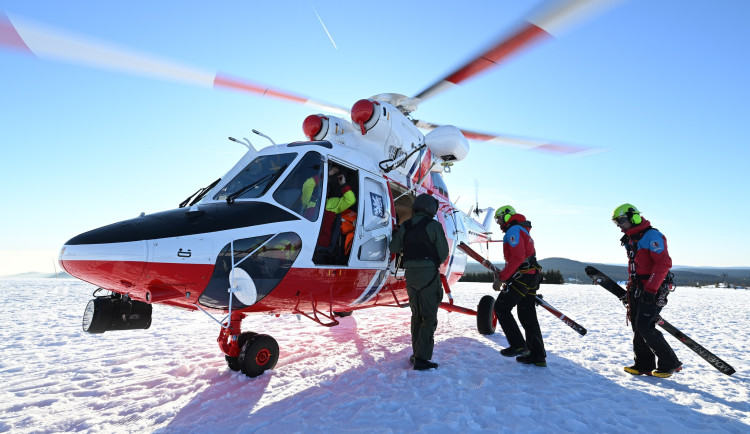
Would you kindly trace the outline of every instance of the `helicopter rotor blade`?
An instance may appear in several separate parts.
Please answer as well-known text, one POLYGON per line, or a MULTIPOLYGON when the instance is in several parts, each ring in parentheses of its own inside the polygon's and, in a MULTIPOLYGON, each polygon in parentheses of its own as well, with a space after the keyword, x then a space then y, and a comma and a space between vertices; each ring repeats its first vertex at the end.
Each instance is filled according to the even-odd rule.
POLYGON ((531 17, 512 34, 499 39, 488 49, 461 66, 444 78, 434 83, 412 98, 419 101, 424 101, 481 73, 488 69, 498 65, 512 55, 532 45, 539 40, 558 34, 564 29, 610 5, 623 0, 560 0, 549 4, 531 17))
MULTIPOLYGON (((492 134, 473 131, 459 128, 466 139, 486 142, 519 148, 566 156, 580 156, 598 153, 607 151, 605 149, 588 147, 587 146, 566 144, 543 140, 530 138, 524 138, 505 135, 492 134)), ((412 120, 415 126, 422 129, 430 131, 442 125, 418 120, 412 120)))
POLYGON ((350 109, 342 107, 250 81, 185 65, 151 55, 123 48, 53 29, 15 17, 11 19, 0 11, 0 47, 23 52, 42 60, 50 60, 83 65, 101 69, 209 88, 221 88, 245 92, 315 107, 342 115, 349 115, 350 109))

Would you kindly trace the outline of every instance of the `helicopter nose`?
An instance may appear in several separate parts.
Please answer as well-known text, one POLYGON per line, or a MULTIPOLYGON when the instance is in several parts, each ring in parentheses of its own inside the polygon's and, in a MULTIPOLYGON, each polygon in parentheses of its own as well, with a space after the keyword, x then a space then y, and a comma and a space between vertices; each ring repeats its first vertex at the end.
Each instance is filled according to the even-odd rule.
POLYGON ((125 221, 106 226, 83 233, 69 240, 62 248, 59 257, 59 262, 63 269, 70 275, 103 288, 120 292, 127 293, 129 289, 137 285, 140 280, 147 261, 148 245, 137 227, 129 221, 125 221))

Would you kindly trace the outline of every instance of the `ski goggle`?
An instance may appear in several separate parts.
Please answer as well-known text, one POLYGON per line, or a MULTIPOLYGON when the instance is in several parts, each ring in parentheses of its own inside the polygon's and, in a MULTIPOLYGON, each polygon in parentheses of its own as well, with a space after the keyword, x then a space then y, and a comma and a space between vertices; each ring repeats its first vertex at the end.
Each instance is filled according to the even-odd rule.
POLYGON ((497 216, 496 217, 496 222, 500 224, 505 223, 507 223, 512 215, 513 214, 507 213, 503 214, 501 214, 497 216))
POLYGON ((627 216, 623 215, 624 216, 615 217, 617 218, 612 219, 613 223, 617 226, 622 226, 626 223, 629 223, 629 219, 627 216))

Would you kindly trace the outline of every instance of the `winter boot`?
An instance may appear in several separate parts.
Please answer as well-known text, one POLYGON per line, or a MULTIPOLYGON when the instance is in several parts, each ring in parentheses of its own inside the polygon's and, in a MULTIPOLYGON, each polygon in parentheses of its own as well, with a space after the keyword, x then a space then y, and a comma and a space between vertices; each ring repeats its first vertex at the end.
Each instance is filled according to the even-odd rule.
POLYGON ((641 369, 635 365, 632 366, 624 367, 624 371, 630 374, 635 375, 642 375, 651 376, 652 374, 651 370, 643 369, 641 369))
POLYGON ((414 364, 414 370, 418 370, 420 371, 432 369, 436 369, 438 368, 438 364, 433 362, 417 358, 416 357, 414 364))
POLYGON ((538 357, 532 356, 528 355, 523 355, 516 357, 516 361, 525 364, 532 364, 539 367, 547 367, 546 361, 546 357, 538 357))
POLYGON ((670 377, 673 373, 678 372, 682 370, 682 363, 678 361, 678 365, 676 367, 669 369, 664 369, 658 368, 652 372, 652 375, 661 378, 666 378, 670 377))
POLYGON ((509 347, 501 350, 500 353, 502 356, 509 357, 524 356, 529 354, 531 352, 525 347, 509 347))

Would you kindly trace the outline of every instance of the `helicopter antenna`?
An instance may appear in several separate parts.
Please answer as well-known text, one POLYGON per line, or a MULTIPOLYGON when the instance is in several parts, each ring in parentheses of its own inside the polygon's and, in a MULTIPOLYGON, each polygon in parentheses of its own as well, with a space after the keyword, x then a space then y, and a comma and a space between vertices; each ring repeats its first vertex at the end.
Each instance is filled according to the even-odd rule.
POLYGON ((479 184, 477 178, 474 178, 475 196, 475 205, 474 212, 476 216, 479 216, 480 212, 479 206, 478 203, 478 194, 479 184))
POLYGON ((234 142, 239 143, 246 147, 250 150, 255 150, 254 146, 251 143, 248 138, 243 138, 244 141, 242 141, 232 137, 228 137, 229 140, 234 142))
POLYGON ((262 133, 255 129, 253 129, 252 132, 256 134, 269 140, 273 145, 275 147, 277 146, 275 142, 268 136, 262 133))

